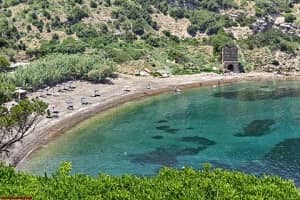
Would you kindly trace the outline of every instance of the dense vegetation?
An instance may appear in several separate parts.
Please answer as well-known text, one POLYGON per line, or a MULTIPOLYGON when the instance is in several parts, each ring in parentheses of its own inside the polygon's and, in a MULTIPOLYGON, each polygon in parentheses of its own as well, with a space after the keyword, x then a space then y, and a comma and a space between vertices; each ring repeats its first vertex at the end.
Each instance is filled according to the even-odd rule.
POLYGON ((8 81, 1 80, 1 76, 0 79, 0 105, 1 105, 6 102, 7 102, 12 99, 13 95, 13 91, 15 90, 15 86, 14 85, 7 82, 8 81))
POLYGON ((266 46, 270 48, 270 50, 274 50, 279 49, 286 52, 293 53, 297 50, 299 49, 300 37, 290 35, 290 36, 283 33, 275 29, 271 29, 261 33, 251 36, 243 41, 241 41, 241 45, 245 45, 244 47, 251 49, 257 48, 260 47, 264 47, 266 46))
POLYGON ((104 80, 108 76, 110 76, 113 70, 110 62, 106 61, 95 55, 85 56, 83 57, 77 54, 71 55, 56 54, 52 54, 41 59, 29 65, 24 68, 19 68, 13 73, 4 74, 3 79, 7 82, 11 82, 18 86, 26 88, 32 87, 30 88, 36 89, 47 86, 52 86, 65 81, 80 79, 89 79, 88 74, 93 70, 101 70, 106 69, 106 76, 102 75, 102 73, 99 73, 99 77, 94 79, 104 80))
MULTIPOLYGON (((168 15, 176 19, 185 18, 190 21, 187 31, 191 37, 201 33, 211 37, 218 36, 226 28, 239 27, 239 26, 252 28, 252 24, 257 20, 271 14, 278 14, 284 16, 286 21, 291 23, 298 21, 293 11, 293 6, 300 0, 292 0, 287 4, 284 0, 275 1, 265 0, 245 1, 228 0, 224 1, 216 0, 203 1, 189 0, 152 0, 148 1, 144 0, 125 1, 115 0, 73 0, 67 1, 59 0, 49 1, 10 0, 0 2, 1 13, 0 18, 0 54, 6 56, 10 61, 14 61, 26 52, 27 56, 34 59, 53 53, 60 53, 69 54, 84 53, 92 51, 104 54, 109 58, 115 60, 116 64, 125 63, 130 60, 145 60, 145 52, 149 52, 148 44, 157 49, 149 49, 153 51, 159 49, 164 52, 164 47, 170 47, 167 38, 178 43, 171 47, 187 46, 178 36, 166 31, 162 34, 158 34, 163 27, 153 19, 153 15, 158 14, 168 15), (230 9, 240 9, 244 11, 235 18, 221 13, 230 9), (133 42, 139 42, 139 45, 127 45, 133 42)), ((299 37, 295 36, 293 40, 287 40, 285 34, 278 30, 272 30, 255 34, 246 43, 257 42, 256 48, 269 47, 274 51, 279 50, 289 52, 297 50, 299 45, 299 37), (261 43, 261 38, 267 38, 270 34, 275 37, 277 41, 284 41, 278 46, 265 42, 261 43)), ((200 39, 200 45, 208 45, 216 49, 215 52, 219 53, 224 43, 209 43, 200 39)), ((160 56, 147 55, 152 60, 160 60, 155 67, 159 69, 164 68, 166 64, 160 56)), ((196 67, 200 67, 204 63, 210 62, 211 58, 203 55, 196 67)), ((239 44, 243 42, 229 34, 229 42, 239 44)), ((187 73, 197 73, 202 70, 191 70, 186 67, 187 73)), ((181 63, 188 65, 190 59, 184 59, 181 63)), ((243 49, 250 49, 249 45, 243 45, 243 49)), ((186 57, 193 56, 188 51, 186 57)), ((213 58, 218 59, 219 55, 215 54, 213 58)), ((204 54, 199 49, 198 54, 204 54)))
POLYGON ((154 177, 138 177, 130 175, 125 175, 120 177, 101 174, 95 178, 85 175, 78 174, 74 175, 70 175, 71 167, 70 163, 65 163, 51 176, 46 175, 42 176, 36 176, 18 172, 9 167, 0 167, 0 196, 30 196, 34 199, 70 199, 74 200, 79 199, 173 199, 226 199, 230 200, 235 199, 296 199, 300 199, 300 195, 298 190, 292 182, 286 181, 278 177, 266 177, 258 178, 252 175, 248 175, 238 172, 234 172, 217 169, 213 170, 206 166, 203 170, 195 170, 188 168, 181 170, 170 169, 166 168, 160 171, 158 175, 154 177))

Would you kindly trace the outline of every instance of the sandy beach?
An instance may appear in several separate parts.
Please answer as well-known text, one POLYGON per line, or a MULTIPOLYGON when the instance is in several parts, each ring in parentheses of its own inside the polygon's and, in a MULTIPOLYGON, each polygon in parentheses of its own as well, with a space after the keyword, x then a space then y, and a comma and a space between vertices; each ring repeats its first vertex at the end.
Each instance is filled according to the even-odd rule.
POLYGON ((5 159, 5 163, 16 166, 30 154, 42 146, 47 144, 50 140, 59 135, 83 121, 104 111, 117 106, 126 102, 136 100, 145 97, 171 91, 174 92, 176 87, 182 90, 186 88, 222 85, 244 81, 255 81, 279 79, 280 80, 293 80, 300 79, 300 76, 288 76, 276 75, 269 73, 254 72, 252 73, 226 75, 222 75, 211 73, 188 75, 172 76, 168 78, 139 77, 120 74, 118 78, 111 80, 111 84, 93 84, 88 82, 76 81, 72 83, 73 90, 62 90, 62 92, 57 91, 63 88, 58 86, 50 89, 47 96, 45 91, 41 91, 29 94, 30 99, 39 96, 43 96, 42 100, 49 104, 50 111, 57 110, 59 113, 57 118, 48 118, 44 117, 41 121, 28 137, 25 138, 23 142, 15 145, 11 151, 10 157, 5 159), (73 102, 74 110, 67 110, 68 102, 73 102), (95 89, 99 91, 100 96, 94 98, 95 89), (81 103, 83 97, 88 103, 86 106, 81 103))

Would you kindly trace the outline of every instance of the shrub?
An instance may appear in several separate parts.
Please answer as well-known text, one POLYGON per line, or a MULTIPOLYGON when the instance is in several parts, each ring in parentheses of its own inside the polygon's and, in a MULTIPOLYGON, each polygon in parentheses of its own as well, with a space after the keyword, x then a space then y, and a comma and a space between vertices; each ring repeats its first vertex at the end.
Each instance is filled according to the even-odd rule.
POLYGON ((249 49, 264 47, 268 47, 272 50, 279 50, 284 51, 290 53, 294 53, 299 47, 300 42, 300 38, 299 36, 286 34, 276 29, 272 29, 253 35, 239 42, 245 47, 243 48, 251 48, 249 49))
POLYGON ((85 51, 86 45, 86 44, 80 41, 78 41, 72 38, 69 38, 65 39, 61 44, 58 40, 59 38, 55 36, 57 34, 55 34, 50 42, 43 43, 39 49, 34 52, 37 56, 44 56, 48 54, 55 53, 74 54, 78 53, 82 53, 85 51))
POLYGON ((76 33, 76 34, 78 37, 83 39, 88 38, 93 38, 98 36, 99 34, 95 28, 82 23, 78 23, 78 24, 72 26, 72 32, 76 33))
POLYGON ((188 58, 186 57, 184 53, 174 49, 170 49, 172 50, 169 50, 168 54, 168 58, 171 60, 175 60, 176 63, 181 64, 188 62, 188 58))
POLYGON ((103 82, 107 79, 106 78, 111 76, 113 71, 111 67, 103 67, 103 68, 92 70, 90 72, 89 71, 87 75, 87 79, 88 81, 97 82, 103 82))
POLYGON ((285 15, 285 22, 288 23, 293 23, 296 19, 295 15, 289 13, 285 15))
POLYGON ((162 32, 166 37, 170 37, 171 36, 171 32, 168 30, 163 30, 162 32))
POLYGON ((0 57, 0 72, 2 72, 8 70, 9 66, 10 66, 10 62, 5 58, 7 57, 1 56, 0 57))
POLYGON ((128 61, 132 59, 128 52, 124 51, 121 49, 114 48, 110 47, 108 47, 105 49, 106 57, 111 59, 117 63, 122 63, 126 61, 128 61))
POLYGON ((276 66, 279 66, 280 64, 281 63, 277 60, 273 60, 271 63, 276 66))
POLYGON ((133 23, 132 26, 132 30, 135 34, 139 35, 143 35, 144 33, 144 28, 142 23, 135 22, 137 23, 133 23))
POLYGON ((108 200, 113 199, 170 199, 174 200, 179 199, 274 199, 300 199, 299 191, 291 181, 287 181, 277 177, 264 176, 260 178, 235 171, 229 171, 218 169, 213 170, 206 166, 201 170, 194 170, 190 168, 186 168, 182 170, 178 170, 167 168, 162 169, 156 176, 150 177, 138 177, 133 175, 113 176, 102 174, 96 177, 92 177, 81 174, 70 175, 71 167, 71 163, 65 163, 51 176, 46 175, 42 176, 37 176, 15 171, 13 168, 0 166, 0 196, 31 196, 35 199, 104 199, 108 200))
POLYGON ((170 12, 170 16, 174 17, 172 18, 180 19, 185 17, 185 10, 180 8, 175 8, 177 9, 171 9, 170 12))
POLYGON ((218 55, 219 55, 222 50, 222 48, 226 45, 232 46, 234 43, 233 39, 226 33, 222 31, 219 31, 218 34, 215 35, 211 37, 209 42, 214 48, 214 53, 218 55))
POLYGON ((90 7, 93 8, 97 8, 98 5, 97 4, 95 1, 91 1, 90 3, 90 7))
POLYGON ((82 19, 89 16, 87 11, 84 10, 78 7, 75 7, 72 11, 70 15, 67 17, 70 24, 74 24, 77 23, 82 19))
POLYGON ((194 25, 189 25, 187 29, 187 32, 192 36, 196 36, 198 29, 198 27, 194 25))
POLYGON ((1 75, 0 78, 0 105, 2 105, 4 103, 10 101, 14 93, 15 87, 13 84, 6 81, 1 78, 1 75))

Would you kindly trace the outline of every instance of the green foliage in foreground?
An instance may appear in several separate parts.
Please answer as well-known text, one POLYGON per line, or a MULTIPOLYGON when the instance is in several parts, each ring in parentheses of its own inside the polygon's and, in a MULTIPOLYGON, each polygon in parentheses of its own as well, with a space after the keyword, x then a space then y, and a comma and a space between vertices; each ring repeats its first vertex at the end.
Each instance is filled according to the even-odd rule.
POLYGON ((212 170, 208 168, 199 171, 188 168, 182 170, 178 170, 166 168, 160 171, 158 175, 154 177, 138 177, 130 175, 120 176, 110 176, 102 174, 95 178, 85 175, 70 175, 71 164, 65 162, 52 177, 42 176, 36 176, 18 172, 9 167, 0 167, 0 196, 33 196, 33 199, 70 199, 74 200, 79 199, 170 199, 201 199, 205 200, 212 199, 277 199, 282 199, 287 200, 300 199, 300 195, 298 190, 292 182, 284 180, 278 177, 266 177, 258 178, 252 175, 247 175, 239 172, 235 172, 218 169, 212 170))

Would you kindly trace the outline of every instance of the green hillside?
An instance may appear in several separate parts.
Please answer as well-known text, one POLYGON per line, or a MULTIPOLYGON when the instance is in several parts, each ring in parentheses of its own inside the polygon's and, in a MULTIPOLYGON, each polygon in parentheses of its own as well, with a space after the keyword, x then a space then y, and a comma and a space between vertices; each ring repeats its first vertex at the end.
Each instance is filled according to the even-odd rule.
MULTIPOLYGON (((36 59, 47 54, 57 52, 70 54, 77 53, 94 53, 103 54, 118 64, 133 60, 146 59, 145 65, 157 67, 169 67, 174 68, 175 73, 179 73, 183 70, 189 72, 197 72, 204 71, 211 67, 210 63, 216 59, 221 47, 226 43, 237 43, 243 51, 266 47, 272 51, 280 50, 284 52, 294 53, 299 46, 299 35, 293 34, 286 36, 282 31, 269 27, 266 33, 253 33, 253 23, 270 15, 283 16, 286 22, 297 24, 299 22, 297 8, 299 1, 295 0, 288 4, 284 0, 277 3, 267 0, 248 1, 244 0, 231 0, 221 1, 217 0, 203 1, 188 0, 184 1, 168 0, 143 0, 69 0, 47 0, 43 1, 17 0, 1 1, 0 29, 2 34, 0 40, 1 54, 6 55, 10 61, 22 61, 30 59, 36 59), (214 48, 215 55, 210 54, 210 48, 196 48, 200 46, 210 46, 214 48), (275 38, 271 41, 264 41, 264 37, 269 37, 268 33, 273 34, 275 38), (184 26, 181 32, 185 32, 184 37, 180 37, 180 32, 175 30, 179 26, 184 26), (241 36, 235 36, 232 29, 239 29, 241 36), (177 59, 175 64, 167 64, 166 60, 174 61, 174 53, 177 59), (176 20, 186 19, 185 24, 176 24, 176 20), (169 21, 163 22, 159 19, 169 15, 169 21), (158 47, 165 55, 155 55, 158 47), (185 57, 181 58, 176 52, 185 52, 185 57), (176 69, 178 68, 192 68, 190 69, 176 69), (169 52, 171 48, 175 52, 169 52)), ((244 62, 248 61, 246 57, 244 62)))

